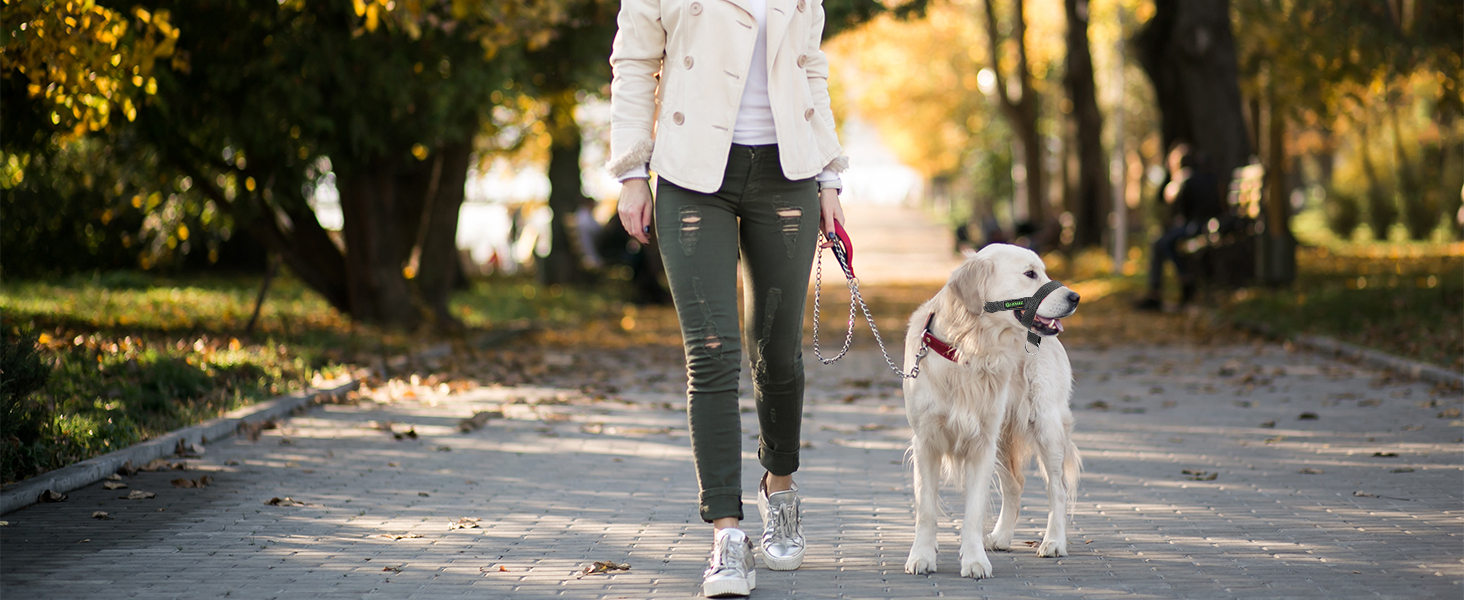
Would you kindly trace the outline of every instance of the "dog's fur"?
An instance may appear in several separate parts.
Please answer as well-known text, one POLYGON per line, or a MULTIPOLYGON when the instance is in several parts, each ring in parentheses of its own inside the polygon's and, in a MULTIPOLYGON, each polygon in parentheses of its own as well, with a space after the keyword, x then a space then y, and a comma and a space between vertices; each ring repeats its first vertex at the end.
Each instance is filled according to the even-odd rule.
MULTIPOLYGON (((928 317, 933 313, 932 333, 957 350, 962 363, 953 363, 931 351, 922 362, 918 378, 904 380, 907 416, 914 431, 911 450, 914 467, 915 538, 904 570, 917 575, 936 571, 936 528, 939 506, 938 489, 942 467, 947 477, 965 489, 965 510, 961 538, 961 575, 980 579, 993 574, 986 550, 1010 550, 1024 481, 1022 470, 1034 454, 1046 481, 1050 513, 1038 556, 1055 557, 1067 555, 1067 508, 1077 483, 1082 460, 1071 438, 1073 418, 1068 405, 1072 389, 1071 367, 1061 342, 1054 336, 1045 337, 1033 355, 1016 311, 984 313, 984 302, 1030 297, 1050 279, 1040 258, 1034 252, 1015 246, 994 243, 982 249, 954 271, 945 287, 912 314, 905 344, 905 366, 913 366, 928 317), (999 517, 991 533, 982 537, 993 470, 999 475, 1002 501, 999 517)), ((1047 295, 1036 314, 1045 319, 1060 319, 1075 312, 1079 296, 1064 286, 1047 295)))

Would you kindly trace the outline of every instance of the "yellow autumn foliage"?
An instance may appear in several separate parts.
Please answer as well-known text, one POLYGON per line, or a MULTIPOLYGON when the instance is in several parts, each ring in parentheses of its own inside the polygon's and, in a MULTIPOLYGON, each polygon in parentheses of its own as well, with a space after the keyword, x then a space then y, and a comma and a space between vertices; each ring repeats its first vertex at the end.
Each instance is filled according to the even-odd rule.
POLYGON ((88 131, 96 131, 106 127, 117 110, 129 121, 136 117, 137 101, 156 92, 156 81, 152 75, 157 60, 172 57, 179 31, 170 24, 168 11, 151 12, 136 6, 129 15, 97 5, 95 0, 4 0, 6 30, 0 50, 7 68, 2 72, 5 78, 24 77, 29 96, 43 99, 52 125, 67 138, 75 138, 88 131))

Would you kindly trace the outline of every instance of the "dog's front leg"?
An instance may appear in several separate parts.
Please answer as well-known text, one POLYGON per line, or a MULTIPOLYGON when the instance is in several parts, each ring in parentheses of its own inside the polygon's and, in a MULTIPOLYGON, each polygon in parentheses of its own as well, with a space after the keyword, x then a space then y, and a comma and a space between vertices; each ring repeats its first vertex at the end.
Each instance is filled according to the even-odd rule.
POLYGON ((936 533, 939 510, 939 498, 940 454, 922 446, 917 441, 913 445, 915 513, 915 537, 905 567, 905 572, 913 574, 923 574, 935 572, 937 554, 936 533))
POLYGON ((992 566, 985 552, 983 535, 986 512, 989 502, 989 487, 995 460, 995 440, 991 439, 995 435, 988 433, 977 440, 971 456, 965 463, 964 479, 966 484, 964 521, 961 530, 961 576, 979 579, 989 577, 992 573, 992 566))
MULTIPOLYGON (((1067 555, 1067 546, 1066 529, 1068 513, 1067 503, 1070 491, 1068 478, 1075 476, 1064 467, 1076 460, 1076 456, 1068 457, 1070 444, 1064 439, 1056 440, 1044 440, 1044 446, 1041 450, 1041 466, 1045 470, 1047 483, 1047 495, 1049 507, 1048 519, 1042 543, 1038 546, 1038 556, 1043 557, 1061 557, 1067 555)), ((1072 448, 1071 452, 1076 454, 1076 448, 1072 448)))

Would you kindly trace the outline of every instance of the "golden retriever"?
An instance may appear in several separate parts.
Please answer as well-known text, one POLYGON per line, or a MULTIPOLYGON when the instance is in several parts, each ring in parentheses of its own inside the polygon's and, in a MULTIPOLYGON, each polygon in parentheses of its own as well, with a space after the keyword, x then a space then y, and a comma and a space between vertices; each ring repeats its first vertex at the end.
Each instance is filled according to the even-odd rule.
POLYGON ((1020 311, 987 312, 985 303, 1029 298, 1050 280, 1038 254, 1018 246, 995 244, 983 248, 954 271, 944 288, 912 314, 905 344, 905 366, 913 366, 927 331, 955 351, 955 362, 929 351, 916 378, 904 380, 907 417, 913 429, 911 452, 914 468, 915 538, 904 570, 911 574, 936 572, 936 531, 941 473, 964 489, 965 508, 960 551, 961 575, 978 579, 993 575, 986 549, 1009 550, 1024 482, 1022 470, 1035 454, 1046 482, 1050 513, 1038 556, 1055 557, 1067 555, 1067 508, 1077 483, 1082 461, 1072 440, 1073 418, 1068 404, 1072 389, 1071 367, 1062 344, 1055 337, 1062 329, 1061 319, 1075 312, 1080 295, 1065 287, 1054 289, 1039 304, 1032 328, 1044 338, 1035 348, 1028 342, 1020 311), (995 528, 983 538, 981 534, 989 501, 989 484, 995 470, 999 475, 1002 502, 995 528))

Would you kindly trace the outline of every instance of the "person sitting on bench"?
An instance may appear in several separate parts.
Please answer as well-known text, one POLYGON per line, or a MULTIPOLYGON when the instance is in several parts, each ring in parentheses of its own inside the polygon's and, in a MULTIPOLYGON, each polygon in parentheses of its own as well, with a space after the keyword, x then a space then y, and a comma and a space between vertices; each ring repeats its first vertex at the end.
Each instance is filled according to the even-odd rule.
POLYGON ((1224 213, 1218 180, 1208 169, 1203 154, 1193 153, 1186 142, 1177 142, 1166 157, 1170 180, 1162 187, 1161 197, 1169 206, 1169 218, 1164 232, 1152 245, 1147 294, 1135 304, 1139 310, 1157 311, 1162 309, 1161 296, 1164 261, 1173 261, 1181 286, 1181 305, 1189 303, 1194 297, 1196 289, 1192 274, 1177 254, 1178 243, 1203 233, 1205 222, 1224 213))

